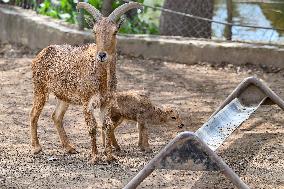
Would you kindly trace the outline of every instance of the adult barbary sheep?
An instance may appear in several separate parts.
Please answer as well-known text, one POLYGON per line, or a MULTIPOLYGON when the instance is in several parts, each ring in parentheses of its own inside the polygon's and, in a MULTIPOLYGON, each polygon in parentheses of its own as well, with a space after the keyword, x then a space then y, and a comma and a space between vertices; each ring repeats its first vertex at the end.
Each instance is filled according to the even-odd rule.
MULTIPOLYGON (((169 125, 173 124, 181 129, 184 125, 181 120, 178 112, 174 108, 164 106, 162 107, 157 106, 152 103, 148 95, 140 92, 134 91, 127 91, 123 92, 117 92, 115 95, 115 102, 111 108, 111 118, 113 125, 111 132, 111 140, 112 144, 116 150, 121 150, 116 140, 114 133, 115 128, 121 124, 125 120, 132 120, 137 122, 137 126, 139 134, 138 140, 138 144, 139 148, 143 151, 151 151, 149 147, 148 138, 148 128, 154 125, 159 125, 164 124, 169 125)), ((105 143, 105 136, 102 132, 102 139, 104 145, 105 143)))
POLYGON ((88 3, 81 2, 77 4, 77 9, 82 8, 89 12, 94 18, 96 22, 93 28, 96 43, 78 47, 67 45, 51 45, 41 51, 32 62, 32 70, 34 90, 33 106, 30 114, 31 124, 31 139, 32 151, 34 154, 39 153, 42 149, 39 143, 37 132, 37 123, 41 112, 48 97, 49 93, 53 93, 57 97, 58 101, 56 108, 52 116, 58 133, 63 146, 69 153, 76 153, 74 147, 70 144, 63 126, 62 120, 69 104, 78 104, 83 106, 83 111, 86 123, 89 128, 89 133, 91 137, 92 149, 92 157, 91 161, 94 163, 98 160, 97 153, 96 137, 97 129, 97 123, 92 113, 91 105, 89 106, 90 99, 94 96, 99 96, 100 105, 102 115, 103 113, 104 123, 103 129, 106 136, 105 154, 108 162, 113 159, 111 148, 110 136, 111 132, 112 122, 109 116, 113 93, 116 91, 117 82, 116 73, 116 34, 120 26, 119 19, 126 11, 136 8, 142 8, 141 4, 133 2, 127 3, 122 5, 116 9, 107 17, 103 17, 99 11, 88 3))

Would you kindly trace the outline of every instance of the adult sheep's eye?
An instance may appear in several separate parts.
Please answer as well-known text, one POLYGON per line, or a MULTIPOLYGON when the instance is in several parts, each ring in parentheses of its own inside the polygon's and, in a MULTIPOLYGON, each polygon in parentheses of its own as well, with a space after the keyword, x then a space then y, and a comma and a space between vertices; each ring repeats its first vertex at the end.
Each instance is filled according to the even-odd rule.
POLYGON ((176 120, 176 117, 170 117, 175 120, 176 120))

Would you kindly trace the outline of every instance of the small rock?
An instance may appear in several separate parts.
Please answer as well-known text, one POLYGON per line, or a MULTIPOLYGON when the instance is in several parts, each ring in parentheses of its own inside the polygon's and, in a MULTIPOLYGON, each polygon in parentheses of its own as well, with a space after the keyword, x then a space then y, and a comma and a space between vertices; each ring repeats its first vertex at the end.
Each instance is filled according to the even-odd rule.
POLYGON ((49 156, 48 161, 57 161, 59 159, 55 157, 50 157, 49 156))

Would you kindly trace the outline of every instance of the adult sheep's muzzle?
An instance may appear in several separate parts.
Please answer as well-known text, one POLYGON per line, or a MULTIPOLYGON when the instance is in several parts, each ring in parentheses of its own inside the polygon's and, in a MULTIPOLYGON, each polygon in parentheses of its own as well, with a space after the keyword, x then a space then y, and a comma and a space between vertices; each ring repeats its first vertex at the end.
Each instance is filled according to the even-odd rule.
POLYGON ((99 52, 97 56, 97 60, 101 62, 105 62, 107 59, 107 53, 105 52, 99 52))

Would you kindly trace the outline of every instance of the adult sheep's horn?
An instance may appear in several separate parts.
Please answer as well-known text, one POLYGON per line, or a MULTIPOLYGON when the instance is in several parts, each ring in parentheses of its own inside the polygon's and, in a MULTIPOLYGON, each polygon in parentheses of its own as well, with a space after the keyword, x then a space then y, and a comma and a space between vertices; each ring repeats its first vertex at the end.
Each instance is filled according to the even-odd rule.
POLYGON ((102 17, 102 13, 101 15, 100 11, 90 4, 84 2, 80 2, 78 3, 77 4, 77 9, 84 9, 92 15, 96 21, 100 20, 102 17))
POLYGON ((130 3, 126 3, 120 6, 113 11, 108 17, 111 21, 115 22, 124 14, 128 11, 135 8, 142 9, 143 9, 143 5, 139 3, 135 2, 128 2, 130 3))

